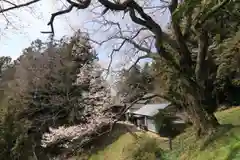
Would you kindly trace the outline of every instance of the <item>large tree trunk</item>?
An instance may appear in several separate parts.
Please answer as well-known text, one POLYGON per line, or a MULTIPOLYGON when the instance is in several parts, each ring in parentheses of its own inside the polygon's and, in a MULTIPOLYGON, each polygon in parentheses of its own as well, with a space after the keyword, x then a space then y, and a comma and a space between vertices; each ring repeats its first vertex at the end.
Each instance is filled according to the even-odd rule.
POLYGON ((183 103, 185 107, 187 113, 191 121, 196 129, 197 133, 198 136, 205 135, 210 133, 216 129, 216 128, 219 124, 217 119, 214 114, 215 113, 208 112, 206 109, 211 106, 211 102, 208 107, 207 100, 208 100, 207 96, 204 91, 206 89, 199 83, 190 81, 190 79, 183 79, 181 87, 182 89, 182 93, 183 103), (204 100, 206 100, 204 104, 203 105, 204 100))
POLYGON ((209 113, 204 109, 205 107, 198 103, 194 103, 190 106, 188 106, 187 111, 188 114, 193 124, 196 129, 197 133, 197 136, 200 136, 205 135, 214 131, 219 124, 217 119, 214 114, 215 113, 209 113))

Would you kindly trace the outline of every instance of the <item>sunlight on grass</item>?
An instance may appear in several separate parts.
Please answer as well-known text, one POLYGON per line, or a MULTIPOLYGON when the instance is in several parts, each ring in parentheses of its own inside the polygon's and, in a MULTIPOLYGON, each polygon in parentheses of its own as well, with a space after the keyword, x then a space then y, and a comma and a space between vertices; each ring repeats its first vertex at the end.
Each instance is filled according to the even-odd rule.
POLYGON ((216 113, 216 117, 217 116, 220 123, 223 124, 227 124, 240 125, 240 107, 236 107, 234 108, 233 108, 219 112, 216 113))
POLYGON ((221 124, 231 124, 236 125, 231 128, 227 129, 219 129, 218 137, 213 137, 217 139, 212 141, 209 145, 205 146, 202 150, 200 148, 204 141, 203 139, 199 140, 197 140, 193 134, 190 133, 193 133, 190 128, 184 133, 176 138, 173 143, 174 143, 174 150, 168 153, 169 157, 168 155, 169 160, 175 160, 178 156, 178 159, 183 160, 239 160, 240 158, 240 107, 236 107, 238 108, 234 108, 216 113, 216 115, 218 119, 221 124))
MULTIPOLYGON (((127 146, 132 145, 132 144, 135 140, 135 139, 131 134, 127 133, 125 133, 116 140, 116 141, 105 148, 103 150, 99 151, 91 156, 89 160, 124 160, 124 150, 127 146)), ((138 136, 142 136, 146 135, 151 138, 156 138, 157 141, 164 140, 159 137, 156 137, 147 133, 141 132, 136 132, 138 136)))
POLYGON ((119 137, 116 141, 105 148, 104 149, 104 150, 99 151, 95 154, 92 155, 89 160, 123 160, 123 150, 126 146, 130 144, 134 141, 134 137, 131 134, 127 133, 119 137))

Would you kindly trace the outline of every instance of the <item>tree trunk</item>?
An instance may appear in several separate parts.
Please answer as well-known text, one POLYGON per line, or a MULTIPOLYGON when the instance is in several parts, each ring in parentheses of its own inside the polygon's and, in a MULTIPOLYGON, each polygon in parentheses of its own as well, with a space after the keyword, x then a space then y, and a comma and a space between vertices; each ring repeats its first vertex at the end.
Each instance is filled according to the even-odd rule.
POLYGON ((212 132, 212 131, 216 129, 216 128, 219 124, 217 119, 213 113, 207 113, 207 111, 203 108, 205 107, 197 104, 196 104, 192 106, 191 106, 187 109, 187 113, 188 113, 193 124, 196 129, 197 133, 197 136, 200 136, 205 135, 212 132))
POLYGON ((186 111, 190 118, 190 119, 196 129, 198 137, 199 136, 205 135, 210 133, 216 129, 216 128, 219 124, 217 119, 214 114, 215 113, 207 112, 206 108, 212 106, 205 106, 209 104, 202 104, 203 100, 206 100, 208 95, 205 95, 204 88, 199 85, 195 85, 195 86, 187 80, 187 83, 189 83, 189 85, 182 85, 184 86, 183 89, 184 94, 183 94, 186 111))

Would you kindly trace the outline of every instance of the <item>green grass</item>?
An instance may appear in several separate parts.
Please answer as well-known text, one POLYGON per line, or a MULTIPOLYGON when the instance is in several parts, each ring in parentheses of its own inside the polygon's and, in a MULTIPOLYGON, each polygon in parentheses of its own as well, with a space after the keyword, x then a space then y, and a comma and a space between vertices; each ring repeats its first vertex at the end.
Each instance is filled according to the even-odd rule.
POLYGON ((223 124, 216 133, 209 137, 198 140, 196 138, 192 131, 191 127, 184 133, 174 139, 173 144, 175 150, 168 152, 168 158, 171 160, 179 159, 177 160, 240 160, 240 107, 237 108, 234 108, 216 113, 216 115, 220 123, 223 124), (232 124, 235 126, 226 125, 228 124, 232 124))
POLYGON ((101 151, 99 151, 91 156, 90 159, 91 160, 122 160, 123 154, 123 150, 127 145, 132 143, 134 140, 133 136, 128 133, 126 133, 118 138, 115 142, 105 148, 101 151))
MULTIPOLYGON (((220 123, 223 124, 218 130, 218 132, 211 136, 207 138, 197 139, 192 128, 188 128, 185 133, 181 134, 173 140, 173 150, 169 152, 168 146, 168 142, 161 139, 158 139, 161 146, 165 151, 167 160, 240 160, 240 107, 236 107, 225 111, 217 112, 216 115, 220 123), (234 126, 226 125, 228 124, 232 124, 234 126)), ((124 155, 124 148, 134 142, 134 137, 130 134, 125 132, 117 135, 111 143, 109 143, 93 154, 90 158, 90 160, 123 160, 124 155)), ((121 130, 119 128, 118 132, 121 130)), ((112 134, 116 134, 116 132, 112 134)))
POLYGON ((236 108, 232 108, 224 111, 218 112, 216 113, 216 117, 217 116, 220 123, 223 124, 232 124, 238 126, 236 125, 240 125, 240 107, 234 107, 236 108))

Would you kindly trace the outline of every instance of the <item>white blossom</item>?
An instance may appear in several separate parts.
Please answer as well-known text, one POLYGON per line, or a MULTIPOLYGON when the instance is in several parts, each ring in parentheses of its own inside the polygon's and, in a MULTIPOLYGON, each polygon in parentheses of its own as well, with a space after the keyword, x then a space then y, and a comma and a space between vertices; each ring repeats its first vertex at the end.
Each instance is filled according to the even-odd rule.
MULTIPOLYGON (((101 77, 103 71, 98 63, 94 62, 95 63, 90 63, 82 66, 79 74, 76 83, 80 85, 85 84, 89 84, 89 92, 83 92, 84 98, 84 102, 79 102, 84 104, 86 109, 84 114, 89 113, 90 116, 87 118, 86 123, 68 127, 64 126, 57 128, 50 128, 50 133, 45 133, 42 137, 42 146, 47 147, 63 139, 67 139, 70 143, 88 134, 96 132, 96 130, 99 126, 111 123, 113 114, 104 112, 106 108, 111 105, 111 91, 110 87, 105 80, 101 77)), ((72 144, 68 143, 64 144, 60 144, 64 147, 67 148, 72 144)), ((78 52, 76 48, 73 52, 78 52)), ((82 53, 81 51, 81 56, 86 56, 82 53)))

